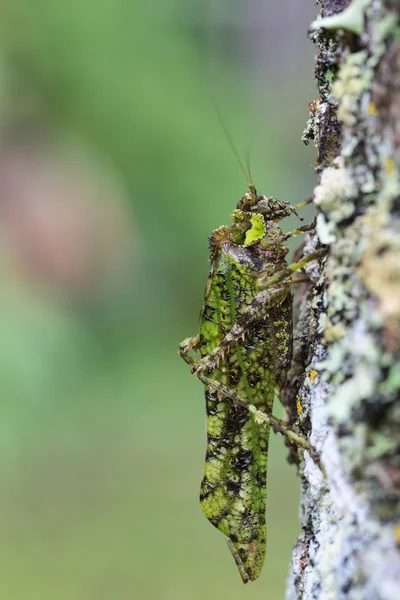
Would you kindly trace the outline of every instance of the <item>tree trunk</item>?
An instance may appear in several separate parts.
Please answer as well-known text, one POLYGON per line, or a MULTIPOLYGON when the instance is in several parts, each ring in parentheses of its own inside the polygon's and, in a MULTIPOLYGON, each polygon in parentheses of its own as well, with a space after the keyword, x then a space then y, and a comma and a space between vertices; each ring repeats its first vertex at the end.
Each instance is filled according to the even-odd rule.
POLYGON ((398 401, 400 385, 400 42, 398 23, 400 0, 325 0, 322 4, 322 18, 313 23, 311 36, 317 47, 316 77, 320 97, 310 104, 310 116, 303 140, 314 139, 317 150, 316 170, 320 181, 314 192, 318 209, 316 235, 306 243, 305 252, 314 247, 318 240, 328 246, 328 254, 319 267, 312 265, 307 269, 311 282, 297 292, 297 319, 294 362, 285 396, 292 417, 321 454, 326 478, 307 454, 301 469, 302 485, 301 517, 302 531, 294 547, 286 599, 317 599, 398 600, 400 596, 400 405, 398 401))

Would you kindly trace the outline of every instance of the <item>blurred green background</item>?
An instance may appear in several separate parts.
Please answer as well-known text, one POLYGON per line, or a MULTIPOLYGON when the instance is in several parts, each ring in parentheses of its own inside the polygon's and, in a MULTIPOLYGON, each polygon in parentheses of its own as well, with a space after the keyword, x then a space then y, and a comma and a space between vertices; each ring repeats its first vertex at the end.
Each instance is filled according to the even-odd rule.
POLYGON ((280 439, 272 439, 268 485, 268 554, 260 580, 244 588, 223 537, 205 520, 197 503, 205 449, 203 389, 176 354, 180 340, 195 333, 208 271, 208 234, 225 222, 247 187, 217 118, 212 95, 244 161, 252 145, 251 172, 260 191, 295 203, 311 195, 314 154, 299 141, 313 96, 313 48, 305 33, 316 7, 291 0, 272 2, 223 0, 213 7, 212 0, 137 2, 130 0, 14 0, 0 7, 0 392, 0 554, 1 558, 0 597, 12 600, 96 600, 216 598, 283 598, 291 548, 298 531, 298 484, 280 439))

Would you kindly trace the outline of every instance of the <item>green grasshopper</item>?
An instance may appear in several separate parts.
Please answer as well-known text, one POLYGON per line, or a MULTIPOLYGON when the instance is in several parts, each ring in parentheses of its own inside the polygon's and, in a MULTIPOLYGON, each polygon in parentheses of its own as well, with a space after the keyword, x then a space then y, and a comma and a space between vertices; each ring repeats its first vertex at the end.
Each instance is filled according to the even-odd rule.
POLYGON ((317 250, 290 266, 286 263, 287 247, 282 243, 294 235, 312 229, 312 223, 284 235, 278 224, 280 220, 295 212, 295 208, 272 197, 259 196, 249 177, 249 189, 241 199, 232 215, 232 225, 220 227, 212 232, 210 239, 210 272, 206 287, 204 305, 200 313, 199 335, 182 341, 179 352, 205 387, 207 422, 207 449, 200 497, 201 507, 209 521, 225 535, 244 583, 256 579, 260 574, 266 553, 266 485, 269 433, 271 429, 284 435, 295 445, 309 451, 315 459, 317 455, 311 445, 283 422, 271 415, 274 397, 281 394, 291 362, 293 337, 292 316, 291 275, 326 252, 317 250), (195 360, 191 355, 192 351, 200 351, 201 359, 195 360))

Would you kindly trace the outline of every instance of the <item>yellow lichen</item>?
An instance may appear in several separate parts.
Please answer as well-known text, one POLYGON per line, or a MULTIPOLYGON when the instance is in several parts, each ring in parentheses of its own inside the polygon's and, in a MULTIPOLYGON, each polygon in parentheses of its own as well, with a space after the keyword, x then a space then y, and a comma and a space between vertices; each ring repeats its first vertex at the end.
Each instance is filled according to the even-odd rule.
POLYGON ((380 219, 378 215, 372 214, 364 218, 368 242, 361 257, 361 263, 358 271, 360 278, 379 303, 380 310, 384 317, 387 336, 386 344, 393 348, 398 346, 400 342, 400 265, 399 261, 400 245, 400 235, 390 231, 387 224, 380 219))
POLYGON ((395 541, 397 546, 400 546, 400 524, 397 524, 394 528, 394 535, 395 541))
POLYGON ((370 101, 368 104, 367 109, 368 114, 371 116, 378 116, 379 114, 378 110, 374 102, 370 101))
POLYGON ((331 322, 327 317, 324 333, 324 340, 327 342, 334 342, 340 339, 344 336, 346 332, 346 326, 342 323, 338 323, 334 325, 331 322))
POLYGON ((387 157, 384 162, 384 164, 385 170, 388 176, 391 177, 394 175, 395 171, 395 165, 394 161, 392 157, 387 157))

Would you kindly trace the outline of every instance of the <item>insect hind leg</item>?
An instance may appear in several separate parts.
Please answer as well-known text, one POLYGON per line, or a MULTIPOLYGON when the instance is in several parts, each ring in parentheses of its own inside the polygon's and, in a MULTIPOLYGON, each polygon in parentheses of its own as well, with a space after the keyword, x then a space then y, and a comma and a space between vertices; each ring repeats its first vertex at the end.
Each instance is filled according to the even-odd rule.
POLYGON ((221 398, 228 398, 238 405, 246 408, 252 415, 256 423, 269 427, 273 430, 275 434, 279 433, 288 439, 291 444, 298 448, 308 451, 313 460, 321 468, 319 454, 307 439, 299 435, 286 423, 280 419, 270 414, 263 412, 243 398, 237 393, 221 383, 210 378, 201 373, 195 373, 202 383, 207 386, 214 389, 221 398))

